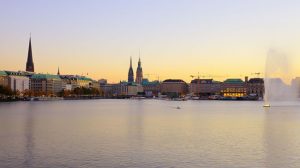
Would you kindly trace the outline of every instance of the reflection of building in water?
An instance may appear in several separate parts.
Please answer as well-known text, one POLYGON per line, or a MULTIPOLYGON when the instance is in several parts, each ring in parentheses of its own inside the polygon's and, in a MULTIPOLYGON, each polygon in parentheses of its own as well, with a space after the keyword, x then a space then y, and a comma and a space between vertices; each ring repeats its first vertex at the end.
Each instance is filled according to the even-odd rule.
POLYGON ((243 97, 247 96, 247 87, 245 82, 240 79, 228 79, 224 81, 221 86, 221 92, 222 96, 227 97, 243 97))
POLYGON ((290 106, 292 107, 282 107, 270 108, 266 109, 264 119, 264 133, 263 137, 264 151, 266 155, 265 160, 265 164, 267 168, 277 168, 290 167, 288 166, 295 167, 299 167, 300 145, 299 146, 300 139, 300 135, 297 133, 300 132, 300 124, 299 122, 300 116, 297 108, 290 106))

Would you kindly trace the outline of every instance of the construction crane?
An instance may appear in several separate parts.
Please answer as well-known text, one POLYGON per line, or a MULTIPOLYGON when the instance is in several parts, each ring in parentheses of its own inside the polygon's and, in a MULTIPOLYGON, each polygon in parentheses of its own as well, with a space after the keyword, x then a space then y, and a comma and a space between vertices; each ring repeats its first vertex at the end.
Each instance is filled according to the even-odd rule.
POLYGON ((155 74, 143 74, 148 78, 152 76, 155 76, 159 82, 159 75, 155 74))
POLYGON ((251 75, 255 75, 258 79, 260 77, 261 73, 259 72, 254 72, 256 73, 251 73, 251 75))

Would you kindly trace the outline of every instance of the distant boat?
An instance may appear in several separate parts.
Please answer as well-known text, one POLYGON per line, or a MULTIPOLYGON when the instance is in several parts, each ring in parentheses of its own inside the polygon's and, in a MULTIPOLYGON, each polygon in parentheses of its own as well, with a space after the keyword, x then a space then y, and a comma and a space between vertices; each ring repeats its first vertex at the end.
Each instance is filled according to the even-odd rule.
POLYGON ((181 109, 178 105, 176 108, 177 109, 181 109))
POLYGON ((270 107, 270 104, 265 104, 263 107, 268 108, 266 107, 270 107))

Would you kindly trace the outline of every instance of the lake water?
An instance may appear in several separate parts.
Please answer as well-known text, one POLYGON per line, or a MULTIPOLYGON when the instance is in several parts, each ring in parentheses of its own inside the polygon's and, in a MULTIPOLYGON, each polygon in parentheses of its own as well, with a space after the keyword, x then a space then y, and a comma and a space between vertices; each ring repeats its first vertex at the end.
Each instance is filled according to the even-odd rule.
POLYGON ((155 100, 79 100, 75 101, 16 102, 10 103, 0 103, 0 168, 39 167, 72 167, 136 168, 193 168, 201 167, 234 168, 250 167, 263 168, 279 168, 300 167, 300 106, 284 106, 267 109, 262 108, 264 102, 226 101, 186 101, 182 102, 155 100), (178 105, 182 109, 176 109, 178 105))

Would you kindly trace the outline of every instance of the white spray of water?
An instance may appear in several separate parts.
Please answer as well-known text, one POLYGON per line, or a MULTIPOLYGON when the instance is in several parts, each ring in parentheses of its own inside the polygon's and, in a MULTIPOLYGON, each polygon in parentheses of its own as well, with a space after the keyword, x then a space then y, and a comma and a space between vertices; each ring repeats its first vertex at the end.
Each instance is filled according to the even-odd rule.
POLYGON ((298 100, 298 94, 299 92, 298 87, 295 87, 291 84, 292 78, 290 71, 290 67, 289 60, 286 54, 283 53, 273 49, 270 49, 267 55, 265 71, 265 97, 264 95, 265 104, 277 105, 286 104, 286 102, 294 102, 298 100))

